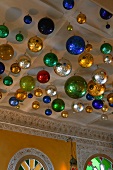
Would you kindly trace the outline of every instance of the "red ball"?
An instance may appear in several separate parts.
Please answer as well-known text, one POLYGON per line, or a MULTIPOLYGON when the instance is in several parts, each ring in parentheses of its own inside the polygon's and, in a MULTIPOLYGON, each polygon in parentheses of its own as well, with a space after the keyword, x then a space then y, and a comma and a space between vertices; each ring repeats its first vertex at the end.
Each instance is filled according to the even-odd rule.
POLYGON ((50 79, 50 75, 46 70, 42 70, 38 72, 37 76, 37 80, 41 83, 47 83, 50 79))

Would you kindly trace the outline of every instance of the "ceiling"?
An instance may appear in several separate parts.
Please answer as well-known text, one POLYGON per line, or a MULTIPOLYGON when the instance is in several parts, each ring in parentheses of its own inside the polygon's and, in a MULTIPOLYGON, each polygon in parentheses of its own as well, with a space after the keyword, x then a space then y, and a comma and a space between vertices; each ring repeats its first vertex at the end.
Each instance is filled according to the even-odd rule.
MULTIPOLYGON (((2 93, 2 97, 0 100, 0 107, 5 109, 14 110, 25 114, 31 116, 43 117, 45 119, 51 119, 64 122, 67 122, 67 124, 74 124, 83 125, 91 127, 98 127, 104 129, 113 129, 113 113, 112 115, 113 108, 109 107, 107 114, 109 119, 106 121, 101 120, 102 111, 93 109, 93 113, 86 113, 85 110, 79 113, 74 113, 71 107, 73 101, 81 101, 85 105, 92 105, 92 102, 87 100, 85 96, 79 99, 73 99, 67 96, 64 89, 64 85, 67 79, 72 76, 76 73, 84 78, 88 83, 90 79, 93 72, 98 66, 105 69, 109 76, 106 86, 107 91, 105 95, 104 99, 107 105, 106 97, 109 92, 107 90, 112 90, 113 72, 113 63, 109 64, 105 64, 103 61, 103 55, 100 51, 100 46, 105 42, 103 41, 113 44, 113 18, 109 19, 109 24, 111 25, 110 29, 106 29, 107 22, 101 18, 99 14, 100 6, 89 0, 75 0, 75 5, 73 9, 69 10, 63 8, 62 1, 54 0, 31 0, 33 1, 26 0, 22 1, 22 0, 11 1, 7 0, 1 0, 0 21, 6 25, 9 29, 9 33, 8 37, 0 39, 0 44, 3 44, 7 42, 14 48, 14 55, 12 59, 8 60, 1 60, 5 66, 5 72, 1 75, 0 88, 2 93), (94 64, 89 68, 82 68, 78 63, 78 55, 72 55, 66 51, 66 42, 72 35, 77 35, 82 37, 87 44, 87 41, 92 44, 93 48, 91 52, 94 58, 94 64), (14 96, 16 90, 20 88, 19 84, 22 77, 28 75, 29 75, 35 78, 36 82, 36 86, 35 89, 39 87, 43 90, 43 96, 39 97, 33 96, 33 98, 27 98, 22 102, 20 102, 20 108, 18 109, 9 105, 9 101, 10 97, 14 96), (46 116, 44 111, 48 108, 51 108, 51 103, 47 104, 43 102, 43 97, 46 95, 45 88, 52 83, 57 88, 57 97, 62 99, 64 100, 65 104, 65 109, 69 115, 66 119, 61 116, 61 112, 57 112, 53 111, 51 116, 46 116), (64 58, 69 60, 72 65, 72 73, 65 77, 61 77, 57 75, 52 67, 46 67, 43 61, 43 57, 51 51, 57 55, 58 59, 64 58), (19 74, 14 74, 10 72, 10 66, 17 61, 19 57, 26 53, 31 59, 31 67, 27 69, 22 69, 19 74), (40 33, 37 26, 39 20, 44 17, 49 17, 54 21, 55 27, 54 31, 49 35, 44 35, 40 33), (43 42, 43 48, 40 52, 34 53, 29 50, 27 44, 29 39, 36 35, 41 38, 43 42), (44 84, 40 83, 36 80, 37 73, 43 69, 50 73, 50 81, 44 84), (76 16, 81 12, 86 15, 87 19, 86 23, 82 24, 77 23, 76 16), (10 75, 13 79, 13 84, 10 86, 5 86, 3 83, 3 79, 6 75, 10 75), (32 16, 32 20, 33 20, 31 24, 25 24, 23 20, 24 16, 28 14, 32 16), (24 36, 24 40, 21 42, 16 42, 15 35, 20 31, 24 36), (40 107, 37 111, 32 108, 32 102, 38 100, 40 103, 40 107), (73 26, 73 31, 68 31, 67 27, 69 23, 73 26)), ((55 96, 50 99, 55 100, 56 96, 55 96)))

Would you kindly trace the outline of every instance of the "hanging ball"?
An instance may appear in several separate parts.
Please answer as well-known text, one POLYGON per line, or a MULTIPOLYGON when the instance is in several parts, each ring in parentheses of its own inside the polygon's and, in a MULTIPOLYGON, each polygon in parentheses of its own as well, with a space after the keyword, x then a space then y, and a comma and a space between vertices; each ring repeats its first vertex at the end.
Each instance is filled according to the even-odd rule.
POLYGON ((90 106, 86 106, 85 111, 88 113, 92 113, 93 112, 93 108, 90 106))
POLYGON ((18 89, 15 94, 15 97, 19 100, 23 100, 27 98, 27 92, 21 89, 18 89))
POLYGON ((102 100, 104 98, 104 94, 103 94, 99 96, 95 96, 95 99, 98 100, 102 100))
POLYGON ((41 97, 43 95, 43 91, 39 88, 34 90, 34 95, 37 97, 41 97))
POLYGON ((5 78, 4 76, 3 83, 4 85, 9 86, 13 84, 13 80, 10 76, 6 76, 5 78))
POLYGON ((8 27, 7 27, 4 25, 0 25, 0 38, 5 38, 9 35, 9 31, 8 27))
POLYGON ((17 105, 16 108, 19 109, 20 107, 20 105, 17 105))
POLYGON ((70 31, 74 30, 73 29, 73 26, 69 23, 68 27, 67 25, 67 30, 70 31))
POLYGON ((82 112, 84 110, 84 106, 83 103, 74 101, 72 104, 72 108, 74 112, 82 112))
POLYGON ((56 65, 54 67, 54 72, 59 76, 64 77, 68 76, 71 72, 72 70, 72 66, 69 60, 63 58, 61 59, 60 59, 56 65))
POLYGON ((108 115, 104 114, 101 115, 101 120, 108 120, 108 115))
POLYGON ((5 66, 1 61, 0 63, 0 74, 3 74, 5 70, 5 66))
POLYGON ((33 37, 31 37, 28 42, 28 46, 29 50, 33 52, 37 52, 41 51, 43 47, 43 43, 41 39, 39 37, 35 36, 33 37))
POLYGON ((19 104, 19 100, 15 97, 11 97, 9 100, 9 104, 12 106, 17 106, 19 104))
POLYGON ((45 35, 47 35, 51 34, 54 30, 54 22, 52 21, 53 20, 47 17, 43 17, 45 18, 40 19, 38 23, 38 29, 40 32, 41 33, 45 35))
POLYGON ((102 19, 107 20, 111 18, 112 16, 112 14, 104 9, 102 7, 100 10, 100 16, 102 19))
POLYGON ((18 60, 18 61, 20 68, 24 69, 28 69, 31 65, 31 59, 26 55, 22 55, 24 56, 20 56, 18 60))
POLYGON ((55 96, 57 93, 57 88, 53 85, 48 85, 45 89, 46 94, 51 97, 55 96))
POLYGON ((80 66, 84 68, 88 68, 91 67, 94 62, 93 56, 89 53, 84 52, 84 54, 83 52, 80 56, 79 54, 78 62, 80 66))
POLYGON ((88 93, 86 96, 86 99, 90 101, 94 99, 94 97, 88 93))
POLYGON ((46 109, 45 112, 46 115, 49 116, 52 114, 52 110, 50 109, 46 109))
POLYGON ((71 10, 74 6, 74 0, 63 0, 63 7, 67 10, 71 10))
POLYGON ((104 104, 101 110, 104 112, 107 112, 108 110, 108 105, 105 104, 105 106, 104 104))
POLYGON ((88 43, 85 47, 86 52, 90 52, 93 48, 91 44, 88 43))
POLYGON ((80 76, 73 76, 69 78, 68 78, 66 82, 65 83, 64 90, 65 88, 65 93, 70 97, 76 99, 83 97, 86 93, 87 91, 87 83, 85 79, 80 76))
POLYGON ((28 98, 33 98, 33 94, 31 93, 29 93, 28 96, 28 98))
POLYGON ((44 96, 43 98, 43 102, 47 104, 51 102, 51 100, 50 96, 44 96))
POLYGON ((111 44, 107 43, 105 43, 101 45, 100 50, 103 54, 110 54, 112 52, 112 48, 111 44))
POLYGON ((26 92, 32 91, 35 87, 35 79, 31 76, 25 76, 21 78, 20 81, 20 88, 23 90, 28 91, 26 92))
POLYGON ((113 103, 111 104, 110 102, 109 105, 111 107, 113 107, 113 103))
POLYGON ((106 29, 109 29, 110 28, 110 24, 107 23, 106 25, 106 29))
POLYGON ((27 24, 30 24, 32 21, 32 17, 30 15, 26 15, 24 18, 24 22, 27 24))
POLYGON ((32 104, 32 108, 36 110, 39 109, 40 105, 41 104, 37 101, 34 101, 32 104))
POLYGON ((51 67, 55 66, 57 64, 58 60, 57 56, 53 53, 51 52, 49 53, 48 53, 44 56, 43 61, 46 66, 51 67))
POLYGON ((0 92, 0 100, 2 97, 2 92, 0 92))
POLYGON ((95 100, 97 99, 93 100, 92 105, 94 109, 102 109, 102 108, 104 104, 102 100, 95 100))
POLYGON ((53 110, 56 112, 60 112, 64 110, 65 108, 65 104, 63 100, 59 98, 57 98, 53 100, 51 105, 53 110))
POLYGON ((75 55, 81 54, 84 50, 85 48, 85 42, 82 37, 78 36, 73 36, 69 38, 66 43, 66 48, 69 53, 75 55))
POLYGON ((15 38, 17 38, 15 39, 19 42, 23 41, 24 37, 21 33, 18 33, 15 38))
POLYGON ((107 64, 108 64, 112 63, 113 59, 113 56, 110 54, 105 54, 103 57, 103 62, 107 64))
POLYGON ((64 118, 67 118, 68 116, 68 112, 64 110, 64 111, 61 112, 61 116, 64 118))
POLYGON ((13 63, 10 67, 10 71, 14 74, 18 74, 21 70, 21 69, 18 63, 13 63))
POLYGON ((14 55, 14 50, 12 46, 8 44, 3 44, 1 45, 0 46, 0 58, 3 60, 10 60, 14 55))
POLYGON ((105 70, 100 68, 99 68, 95 70, 92 75, 92 80, 96 83, 101 84, 105 84, 107 82, 108 78, 108 76, 105 70))
POLYGON ((37 80, 41 83, 46 83, 50 80, 50 76, 49 72, 46 71, 46 70, 42 70, 38 72, 37 75, 37 80))
POLYGON ((86 21, 86 15, 82 13, 80 13, 77 17, 77 22, 80 24, 84 24, 86 21))
POLYGON ((107 95, 107 101, 111 104, 113 104, 113 93, 111 93, 107 95))

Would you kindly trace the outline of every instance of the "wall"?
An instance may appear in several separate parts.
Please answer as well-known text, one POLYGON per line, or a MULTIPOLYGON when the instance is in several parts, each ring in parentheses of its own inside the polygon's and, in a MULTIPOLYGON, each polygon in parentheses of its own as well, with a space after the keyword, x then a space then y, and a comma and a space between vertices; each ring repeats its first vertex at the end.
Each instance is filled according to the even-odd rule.
MULTIPOLYGON (((71 157, 70 148, 70 142, 60 141, 61 140, 52 139, 41 137, 28 135, 26 134, 22 134, 8 131, 0 130, 0 165, 1 165, 0 169, 5 170, 7 170, 8 163, 15 153, 24 148, 28 148, 27 147, 31 148, 35 148, 41 151, 47 155, 53 164, 54 168, 54 170, 69 170, 69 161, 71 157)), ((75 144, 74 145, 75 147, 75 144)))

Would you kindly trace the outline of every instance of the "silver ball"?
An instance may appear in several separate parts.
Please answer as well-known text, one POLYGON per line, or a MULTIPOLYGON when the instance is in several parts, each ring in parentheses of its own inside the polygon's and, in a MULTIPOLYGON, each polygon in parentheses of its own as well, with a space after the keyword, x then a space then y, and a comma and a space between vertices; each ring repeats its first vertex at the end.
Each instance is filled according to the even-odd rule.
POLYGON ((82 112, 84 110, 84 106, 81 102, 77 102, 75 100, 72 104, 72 108, 74 112, 82 112))
POLYGON ((28 69, 31 65, 31 60, 28 56, 24 55, 20 57, 19 60, 19 64, 20 68, 24 69, 28 69))
POLYGON ((103 62, 107 64, 110 64, 113 60, 113 56, 110 54, 105 54, 103 57, 103 62))
POLYGON ((108 120, 108 115, 106 114, 102 114, 101 116, 101 120, 108 120))
POLYGON ((92 80, 96 83, 101 84, 105 84, 107 82, 108 78, 106 71, 104 69, 98 68, 100 69, 96 69, 93 73, 92 76, 92 80))
POLYGON ((48 96, 52 96, 51 97, 56 95, 57 93, 57 88, 53 85, 48 85, 45 90, 45 91, 48 96))

